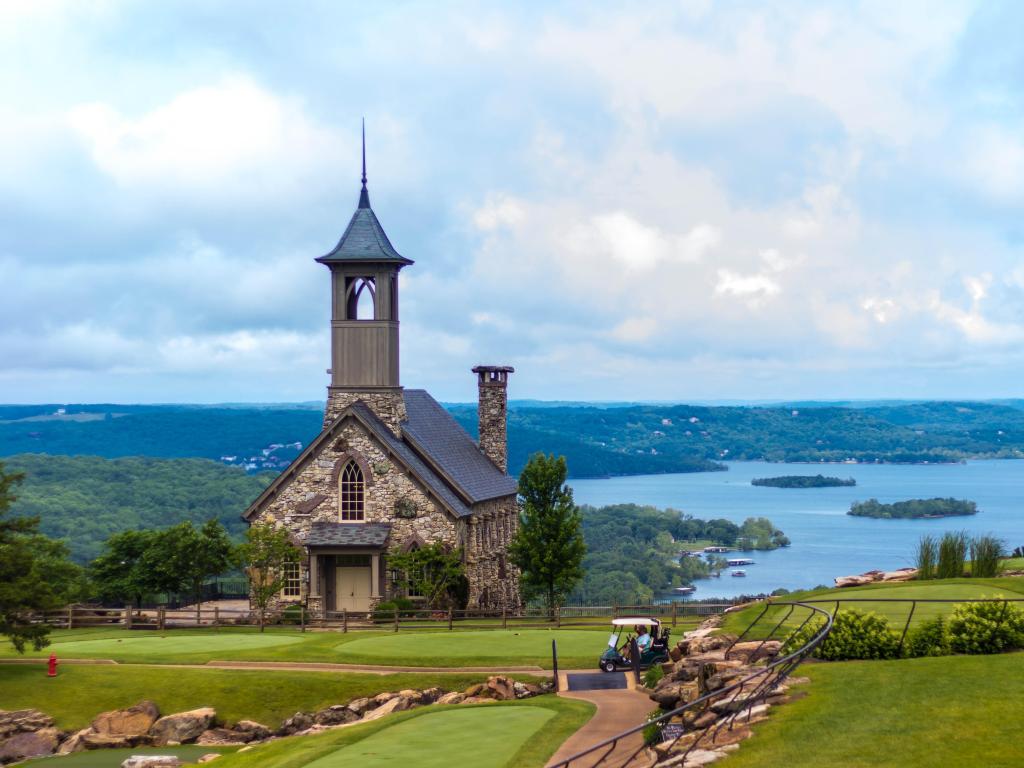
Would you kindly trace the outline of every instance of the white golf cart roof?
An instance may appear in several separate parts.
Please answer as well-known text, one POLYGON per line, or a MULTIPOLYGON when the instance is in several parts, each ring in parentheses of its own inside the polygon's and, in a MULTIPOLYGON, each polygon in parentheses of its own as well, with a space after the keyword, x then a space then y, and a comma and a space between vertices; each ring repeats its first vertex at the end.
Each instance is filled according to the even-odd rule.
POLYGON ((621 617, 612 620, 612 626, 660 626, 660 621, 654 618, 634 617, 621 617))

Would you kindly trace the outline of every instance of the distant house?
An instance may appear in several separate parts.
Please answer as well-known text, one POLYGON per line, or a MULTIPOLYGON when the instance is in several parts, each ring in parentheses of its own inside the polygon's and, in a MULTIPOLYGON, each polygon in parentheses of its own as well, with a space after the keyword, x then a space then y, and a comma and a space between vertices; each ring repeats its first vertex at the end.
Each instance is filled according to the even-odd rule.
POLYGON ((389 567, 389 555, 438 542, 463 554, 470 606, 515 608, 520 602, 517 574, 507 560, 507 547, 518 525, 517 482, 507 474, 506 438, 508 366, 474 367, 479 393, 479 445, 427 391, 402 388, 399 375, 399 270, 414 264, 395 250, 370 206, 364 171, 358 206, 335 249, 316 260, 331 271, 331 376, 322 431, 247 509, 243 516, 248 523, 268 523, 288 529, 304 556, 289 577, 280 599, 304 604, 314 616, 370 610, 381 601, 403 595, 400 576, 389 567))

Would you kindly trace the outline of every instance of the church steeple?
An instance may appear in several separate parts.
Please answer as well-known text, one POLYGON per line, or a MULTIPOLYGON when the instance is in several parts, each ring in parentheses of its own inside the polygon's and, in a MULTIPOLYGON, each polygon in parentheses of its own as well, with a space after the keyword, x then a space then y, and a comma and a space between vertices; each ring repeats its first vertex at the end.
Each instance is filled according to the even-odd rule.
POLYGON ((363 130, 361 187, 358 206, 338 243, 332 251, 315 260, 330 268, 332 283, 332 359, 330 392, 364 392, 400 389, 399 365, 398 274, 402 267, 413 264, 393 247, 370 205, 367 186, 364 124, 363 130))

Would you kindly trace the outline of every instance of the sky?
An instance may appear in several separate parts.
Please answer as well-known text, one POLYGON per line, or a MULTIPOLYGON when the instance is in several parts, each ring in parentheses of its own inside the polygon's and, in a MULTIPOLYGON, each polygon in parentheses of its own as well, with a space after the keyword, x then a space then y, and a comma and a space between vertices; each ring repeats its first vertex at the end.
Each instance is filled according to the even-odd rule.
POLYGON ((366 117, 370 201, 396 249, 416 263, 402 271, 402 383, 455 402, 475 399, 474 364, 514 364, 511 397, 568 400, 671 400, 1015 397, 1024 378, 1024 44, 1024 4, 1013 2, 658 2, 414 3, 0 0, 0 402, 286 402, 324 399, 329 361, 329 271, 312 260, 334 248, 358 201, 360 119, 366 117))

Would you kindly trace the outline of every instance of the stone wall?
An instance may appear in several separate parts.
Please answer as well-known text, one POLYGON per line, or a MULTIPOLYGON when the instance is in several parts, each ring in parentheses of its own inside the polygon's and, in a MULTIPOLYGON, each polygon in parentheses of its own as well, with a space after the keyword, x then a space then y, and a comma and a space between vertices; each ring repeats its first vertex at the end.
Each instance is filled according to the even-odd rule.
POLYGON ((397 435, 400 435, 400 423, 406 419, 406 412, 403 393, 400 388, 365 392, 329 388, 324 420, 324 429, 331 425, 345 409, 356 401, 361 401, 397 435))
POLYGON ((484 502, 475 506, 473 516, 466 521, 466 571, 470 584, 469 606, 475 607, 516 609, 521 603, 518 585, 518 572, 508 560, 507 548, 517 529, 519 520, 517 501, 515 495, 484 502))

